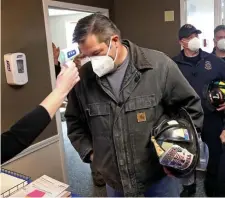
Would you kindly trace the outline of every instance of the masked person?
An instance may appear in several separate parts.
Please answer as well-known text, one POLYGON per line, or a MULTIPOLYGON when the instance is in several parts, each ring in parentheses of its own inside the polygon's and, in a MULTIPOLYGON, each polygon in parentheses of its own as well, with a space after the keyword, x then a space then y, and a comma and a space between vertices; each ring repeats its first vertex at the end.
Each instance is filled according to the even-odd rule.
POLYGON ((155 196, 162 197, 179 196, 179 184, 176 178, 167 176, 163 168, 159 163, 154 147, 150 140, 153 128, 161 118, 163 119, 167 106, 177 108, 184 107, 190 114, 196 126, 201 128, 203 119, 203 114, 199 97, 183 76, 174 62, 161 52, 140 47, 127 40, 121 40, 120 31, 112 21, 103 15, 96 13, 79 20, 75 28, 73 36, 73 41, 78 43, 81 54, 87 58, 75 61, 81 64, 80 74, 81 78, 80 83, 70 92, 67 109, 65 115, 68 127, 68 136, 83 161, 89 163, 93 163, 97 169, 102 175, 106 184, 107 194, 109 197, 130 196, 155 196))
MULTIPOLYGON (((202 104, 204 112, 204 118, 203 129, 201 133, 202 140, 208 145, 209 151, 209 159, 205 181, 205 188, 207 196, 215 196, 217 183, 217 173, 220 156, 222 149, 222 145, 220 139, 220 135, 225 133, 224 129, 224 112, 225 106, 224 104, 219 108, 217 110, 211 111, 205 101, 204 91, 206 85, 217 79, 225 80, 225 65, 223 61, 212 54, 205 52, 200 49, 200 40, 197 36, 202 32, 191 25, 186 23, 179 31, 179 40, 180 44, 183 48, 179 55, 173 58, 176 63, 183 74, 198 94, 202 100, 202 104)), ((187 178, 182 181, 184 185, 184 190, 181 194, 181 196, 189 196, 196 192, 196 187, 195 178, 193 174, 191 177, 187 178)))
POLYGON ((214 54, 218 57, 223 59, 225 62, 225 25, 220 25, 216 27, 214 31, 214 42, 215 48, 214 46, 213 54, 214 54))
MULTIPOLYGON (((214 31, 214 42, 215 46, 213 52, 217 57, 223 59, 225 62, 225 25, 220 25, 216 27, 214 31)), ((220 163, 218 171, 218 196, 222 196, 225 197, 225 168, 224 170, 225 164, 225 133, 223 134, 221 134, 220 138, 223 145, 223 152, 221 155, 220 159, 220 163)))

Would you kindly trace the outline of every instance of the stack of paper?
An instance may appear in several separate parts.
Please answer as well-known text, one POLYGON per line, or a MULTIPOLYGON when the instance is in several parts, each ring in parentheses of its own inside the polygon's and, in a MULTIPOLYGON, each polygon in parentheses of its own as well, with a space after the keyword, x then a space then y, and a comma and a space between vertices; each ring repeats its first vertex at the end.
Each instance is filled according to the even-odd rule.
POLYGON ((65 190, 70 186, 44 175, 28 185, 21 189, 10 197, 22 197, 26 198, 41 197, 69 197, 70 195, 70 193, 65 190))

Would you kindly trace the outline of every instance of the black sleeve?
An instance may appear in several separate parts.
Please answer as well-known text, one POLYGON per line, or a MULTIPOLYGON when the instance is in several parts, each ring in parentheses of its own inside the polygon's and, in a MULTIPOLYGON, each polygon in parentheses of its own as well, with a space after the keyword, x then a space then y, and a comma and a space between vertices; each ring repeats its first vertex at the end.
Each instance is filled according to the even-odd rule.
POLYGON ((8 131, 1 134, 1 164, 9 160, 25 149, 30 146, 35 139, 47 126, 50 123, 51 119, 47 111, 44 107, 40 106, 39 106, 22 118, 15 124, 8 131))
POLYGON ((58 64, 59 65, 55 65, 55 69, 56 77, 57 79, 57 77, 61 71, 61 65, 59 61, 58 64))
POLYGON ((72 144, 79 154, 82 160, 87 163, 90 163, 90 155, 93 149, 92 146, 92 141, 90 132, 86 122, 85 121, 85 116, 80 104, 79 103, 76 93, 74 89, 73 88, 69 95, 68 102, 65 115, 66 120, 68 129, 68 136, 72 144))
POLYGON ((168 60, 168 67, 165 85, 164 94, 164 100, 168 106, 172 106, 176 108, 177 109, 181 108, 185 108, 191 117, 198 131, 202 129, 203 121, 204 116, 203 111, 201 104, 200 98, 195 91, 188 82, 184 76, 183 76, 178 67, 172 60, 168 60))
MULTIPOLYGON (((221 73, 220 71, 221 76, 221 80, 225 81, 225 61, 222 60, 220 66, 221 64, 221 73)), ((223 124, 224 122, 223 130, 225 130, 225 109, 223 112, 223 124)))

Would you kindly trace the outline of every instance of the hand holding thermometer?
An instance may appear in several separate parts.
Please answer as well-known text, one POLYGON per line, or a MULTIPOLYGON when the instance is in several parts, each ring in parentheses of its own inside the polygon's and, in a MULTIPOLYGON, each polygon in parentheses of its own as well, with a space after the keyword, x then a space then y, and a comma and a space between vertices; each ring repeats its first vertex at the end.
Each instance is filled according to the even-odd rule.
POLYGON ((61 64, 62 65, 69 61, 74 59, 79 53, 78 45, 75 43, 73 44, 67 48, 62 50, 60 50, 59 61, 61 64))

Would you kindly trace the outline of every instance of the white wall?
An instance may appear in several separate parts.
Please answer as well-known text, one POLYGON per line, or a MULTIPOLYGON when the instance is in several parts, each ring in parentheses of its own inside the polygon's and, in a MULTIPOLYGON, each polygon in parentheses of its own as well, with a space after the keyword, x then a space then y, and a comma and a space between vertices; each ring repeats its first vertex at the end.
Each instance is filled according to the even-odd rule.
POLYGON ((4 166, 3 167, 3 168, 23 174, 29 176, 34 180, 39 177, 45 174, 55 179, 60 181, 65 182, 63 178, 63 169, 60 154, 60 146, 58 141, 56 142, 43 148, 12 162, 4 166))
MULTIPOLYGON (((57 47, 60 47, 60 49, 65 49, 67 46, 66 29, 66 23, 71 22, 78 22, 78 20, 86 16, 92 14, 90 13, 85 13, 84 11, 84 13, 69 15, 51 16, 49 16, 50 26, 51 33, 52 37, 52 41, 54 42, 57 47)), ((71 33, 71 35, 73 34, 73 30, 71 33)), ((71 41, 72 44, 72 39, 71 41)), ((72 38, 72 36, 70 37, 72 38)))
POLYGON ((199 36, 202 41, 201 44, 202 49, 209 52, 212 52, 214 45, 213 39, 214 37, 214 0, 187 0, 187 22, 195 26, 196 28, 201 30, 203 32, 199 36), (203 47, 203 39, 206 39, 207 41, 208 46, 207 47, 203 47))
POLYGON ((223 12, 222 17, 222 23, 225 24, 225 0, 222 0, 222 14, 223 12))

